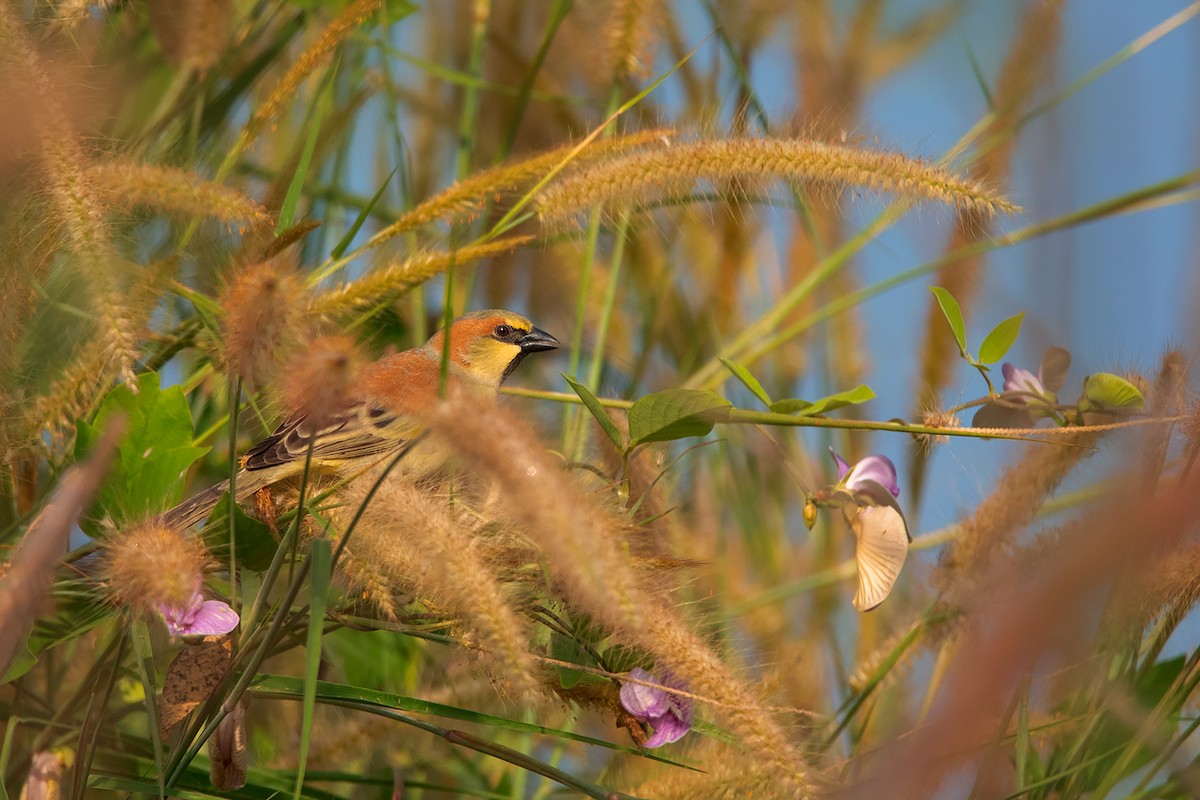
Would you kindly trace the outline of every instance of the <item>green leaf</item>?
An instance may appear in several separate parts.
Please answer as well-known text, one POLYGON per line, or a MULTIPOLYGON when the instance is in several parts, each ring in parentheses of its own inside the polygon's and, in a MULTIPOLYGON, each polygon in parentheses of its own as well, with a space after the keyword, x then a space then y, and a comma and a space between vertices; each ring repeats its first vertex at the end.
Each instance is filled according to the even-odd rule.
POLYGON ((940 287, 931 287, 931 291, 934 295, 953 334, 962 356, 966 357, 965 323, 959 304, 950 292, 940 287))
POLYGON ((1097 373, 1087 377, 1084 382, 1083 395, 1078 405, 1080 411, 1099 410, 1141 410, 1144 406, 1144 398, 1139 389, 1127 380, 1111 373, 1097 373))
POLYGON ((824 397, 812 402, 797 398, 784 399, 770 404, 770 410, 775 413, 788 414, 794 414, 798 416, 812 416, 852 405, 860 404, 872 399, 876 396, 872 389, 865 385, 860 385, 855 388, 824 397))
POLYGON ((624 449, 621 434, 593 393, 584 385, 565 373, 560 373, 580 398, 585 406, 595 419, 603 431, 613 443, 619 452, 624 449))
POLYGON ((196 461, 208 452, 210 448, 192 446, 194 435, 189 408, 181 387, 175 386, 160 391, 158 374, 146 373, 138 377, 138 390, 136 394, 126 385, 117 386, 105 398, 93 423, 77 422, 79 436, 76 445, 76 457, 83 458, 114 416, 124 416, 126 431, 118 448, 117 457, 98 496, 96 508, 117 522, 165 510, 181 500, 184 473, 196 461))
POLYGON ((26 634, 15 648, 12 658, 6 670, 0 678, 0 685, 5 685, 19 678, 31 670, 37 664, 37 656, 30 647, 30 635, 26 634))
POLYGON ((742 365, 730 359, 721 357, 720 362, 736 377, 766 406, 770 407, 772 402, 768 394, 757 379, 742 365))
MULTIPOLYGON (((551 656, 555 659, 594 668, 599 666, 594 657, 573 637, 565 635, 554 630, 551 634, 551 656)), ((586 672, 580 670, 559 666, 558 673, 561 686, 565 689, 570 689, 586 679, 595 677, 586 672)))
MULTIPOLYGON (((236 529, 236 558, 239 568, 246 568, 260 573, 268 568, 275 554, 277 543, 266 524, 247 515, 237 504, 233 504, 236 529)), ((231 503, 230 492, 225 492, 214 507, 203 527, 204 536, 210 552, 220 552, 221 548, 227 549, 228 515, 231 503)))
POLYGON ((978 360, 982 363, 989 364, 999 362, 1009 350, 1017 338, 1023 322, 1024 312, 1020 312, 998 324, 985 338, 980 346, 978 360))
POLYGON ((713 392, 704 390, 674 389, 651 394, 637 400, 629 410, 630 447, 649 442, 670 441, 690 437, 708 435, 715 423, 727 417, 732 405, 729 401, 713 392))

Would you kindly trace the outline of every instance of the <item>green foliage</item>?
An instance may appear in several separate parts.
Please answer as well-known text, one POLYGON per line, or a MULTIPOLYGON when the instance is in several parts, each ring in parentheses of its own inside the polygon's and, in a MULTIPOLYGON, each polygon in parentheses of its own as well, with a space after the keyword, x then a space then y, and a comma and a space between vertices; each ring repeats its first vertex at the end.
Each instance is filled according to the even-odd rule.
MULTIPOLYGON (((268 568, 276 551, 277 543, 266 524, 247 515, 238 505, 233 504, 236 529, 236 556, 238 563, 247 569, 259 572, 268 568)), ((226 492, 217 503, 204 525, 204 536, 210 549, 218 553, 224 544, 228 529, 228 518, 231 502, 230 494, 226 492)))
POLYGON ((772 407, 772 402, 768 394, 761 384, 749 371, 746 367, 730 359, 721 358, 721 363, 725 365, 733 375, 767 407, 772 407))
POLYGON ((729 401, 713 392, 704 390, 675 389, 655 393, 638 399, 629 410, 630 447, 651 442, 671 441, 689 437, 704 436, 711 432, 716 423, 727 417, 732 406, 729 401))
POLYGON ((624 450, 624 444, 620 433, 616 426, 608 416, 603 407, 593 393, 587 387, 570 376, 563 374, 562 376, 576 393, 608 438, 619 451, 624 450))
POLYGON ((981 363, 990 364, 1000 361, 1007 353, 1015 341, 1020 331, 1024 316, 1024 311, 999 323, 985 338, 980 346, 978 359, 981 363))
POLYGON ((930 289, 939 305, 955 340, 961 355, 967 358, 965 322, 958 302, 949 291, 940 287, 931 287, 930 289))
POLYGON ((783 399, 770 404, 770 410, 777 413, 792 414, 799 416, 814 416, 845 407, 864 403, 876 397, 873 390, 865 385, 860 385, 852 389, 836 393, 810 402, 797 398, 783 399))
POLYGON ((1083 393, 1078 405, 1080 412, 1109 410, 1118 411, 1139 411, 1144 408, 1145 400, 1139 389, 1127 380, 1111 373, 1095 373, 1084 379, 1083 393))
POLYGON ((104 430, 113 424, 124 425, 125 432, 119 445, 117 459, 98 497, 96 511, 118 524, 165 510, 181 500, 185 471, 211 448, 195 446, 190 411, 180 386, 160 390, 158 374, 147 373, 139 376, 136 394, 129 386, 117 386, 107 396, 92 423, 77 421, 76 457, 81 459, 89 452, 104 430))

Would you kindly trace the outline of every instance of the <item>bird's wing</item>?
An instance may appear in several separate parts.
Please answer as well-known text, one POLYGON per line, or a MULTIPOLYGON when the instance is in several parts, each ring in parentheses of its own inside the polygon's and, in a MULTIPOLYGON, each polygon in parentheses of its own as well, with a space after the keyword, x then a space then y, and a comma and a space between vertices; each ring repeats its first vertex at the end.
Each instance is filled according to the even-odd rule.
POLYGON ((243 457, 242 466, 247 470, 259 470, 305 460, 311 443, 313 463, 318 464, 334 464, 352 459, 383 454, 396 449, 420 434, 422 425, 413 418, 396 414, 376 402, 357 401, 320 428, 314 428, 306 416, 295 417, 286 421, 270 436, 252 447, 243 457))

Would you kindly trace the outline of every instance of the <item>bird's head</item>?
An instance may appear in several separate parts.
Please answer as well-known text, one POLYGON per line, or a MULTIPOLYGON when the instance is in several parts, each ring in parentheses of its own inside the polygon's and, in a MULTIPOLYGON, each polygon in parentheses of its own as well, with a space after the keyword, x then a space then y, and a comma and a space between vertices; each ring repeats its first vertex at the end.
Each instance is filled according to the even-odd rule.
MULTIPOLYGON (((467 313, 455 320, 450 327, 450 361, 464 370, 474 378, 490 386, 498 387, 529 353, 555 349, 560 346, 559 341, 548 333, 536 327, 525 317, 510 311, 498 310, 486 310, 467 313)), ((440 355, 444 346, 444 331, 439 331, 426 344, 440 355)))

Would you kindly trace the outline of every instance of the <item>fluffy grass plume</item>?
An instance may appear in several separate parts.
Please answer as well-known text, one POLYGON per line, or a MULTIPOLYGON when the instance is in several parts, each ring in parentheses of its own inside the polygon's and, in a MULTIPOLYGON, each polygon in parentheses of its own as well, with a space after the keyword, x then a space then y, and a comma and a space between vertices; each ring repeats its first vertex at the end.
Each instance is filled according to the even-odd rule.
POLYGON ((300 278, 279 258, 244 267, 232 276, 221 298, 227 359, 231 369, 248 387, 262 386, 273 377, 280 362, 294 346, 299 335, 300 316, 305 298, 300 278))
POLYGON ((380 7, 380 0, 354 0, 340 14, 315 36, 313 41, 288 68, 265 99, 257 105, 246 127, 246 136, 252 139, 276 120, 284 108, 295 101, 298 90, 304 82, 330 55, 335 48, 365 19, 380 7))
POLYGON ((122 160, 91 165, 86 173, 95 189, 111 204, 151 206, 178 214, 201 217, 210 216, 228 223, 244 223, 250 226, 268 227, 273 223, 271 216, 259 203, 233 189, 204 179, 195 173, 179 169, 122 160))
POLYGON ((736 732, 745 749, 745 769, 749 772, 768 771, 780 796, 804 795, 812 789, 812 780, 796 746, 747 685, 658 593, 648 591, 620 542, 623 522, 588 498, 553 459, 549 459, 529 427, 496 408, 482 407, 477 398, 456 397, 436 408, 429 421, 474 472, 495 482, 504 517, 520 525, 545 554, 550 574, 574 604, 613 631, 619 632, 654 655, 658 664, 683 679, 729 728, 736 732))
MULTIPOLYGON (((541 693, 536 677, 541 669, 530 653, 528 626, 513 603, 512 594, 495 577, 500 565, 489 561, 487 549, 477 542, 478 535, 453 514, 448 497, 441 500, 401 480, 387 480, 364 514, 349 543, 348 550, 355 560, 347 575, 352 587, 370 592, 374 586, 383 587, 383 599, 391 605, 394 585, 409 587, 430 609, 455 619, 465 645, 478 656, 501 695, 512 700, 530 701, 541 693)), ((359 481, 345 495, 346 504, 340 516, 349 517, 366 499, 365 481, 359 481)))
MULTIPOLYGON (((501 193, 523 186, 543 176, 570 156, 578 145, 572 143, 473 173, 422 202, 371 237, 371 245, 381 244, 400 234, 439 220, 452 220, 477 213, 501 193)), ((667 129, 653 129, 597 139, 575 155, 573 163, 580 164, 641 148, 668 146, 673 132, 667 129)))
POLYGON ((950 590, 951 602, 961 601, 974 588, 974 582, 988 567, 994 557, 1012 545, 1021 531, 1035 516, 1049 495, 1055 490, 1078 463, 1092 455, 1098 434, 1083 433, 1061 438, 1063 444, 1030 448, 1021 460, 1005 471, 990 495, 979 504, 972 515, 961 523, 959 535, 944 551, 935 581, 950 590))
POLYGON ((133 365, 137 355, 137 332, 123 296, 123 261, 113 245, 104 210, 86 170, 89 156, 79 139, 75 124, 64 108, 59 92, 48 69, 40 58, 13 6, 5 3, 0 9, 0 44, 7 52, 7 61, 19 81, 34 88, 40 100, 34 122, 39 148, 38 158, 42 182, 61 227, 66 246, 80 265, 80 272, 91 283, 96 322, 108 356, 103 373, 113 372, 130 385, 134 385, 133 365))
POLYGON ((314 429, 318 429, 344 410, 358 388, 357 382, 363 359, 353 339, 347 336, 327 335, 314 338, 296 351, 287 365, 282 383, 282 396, 286 407, 298 416, 304 416, 314 429))
POLYGON ((482 244, 466 246, 452 251, 422 253, 392 264, 377 267, 361 277, 315 295, 308 306, 312 314, 333 316, 369 308, 387 300, 396 299, 405 292, 452 268, 511 251, 532 240, 531 236, 519 235, 506 237, 482 244))
POLYGON ((152 522, 113 532, 104 542, 101 575, 109 595, 117 605, 148 614, 163 606, 186 607, 199 585, 208 557, 206 548, 199 538, 186 535, 157 523, 152 522))
POLYGON ((933 201, 984 214, 1014 213, 1018 207, 980 182, 954 174, 934 164, 893 152, 867 150, 810 140, 748 138, 677 143, 668 148, 623 155, 578 169, 550 185, 538 198, 538 210, 546 224, 560 224, 573 219, 591 209, 600 208, 610 213, 684 196, 700 181, 738 190, 776 180, 791 181, 836 192, 851 188, 861 188, 914 201, 933 201))

